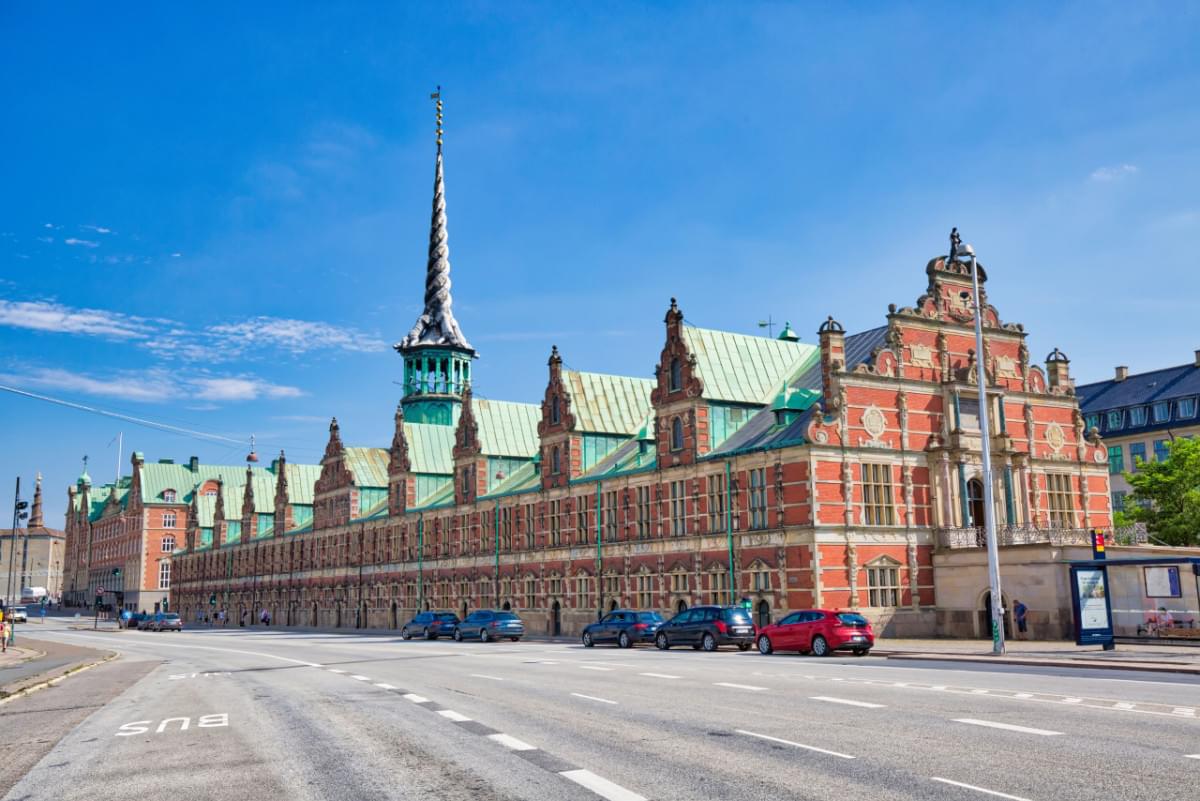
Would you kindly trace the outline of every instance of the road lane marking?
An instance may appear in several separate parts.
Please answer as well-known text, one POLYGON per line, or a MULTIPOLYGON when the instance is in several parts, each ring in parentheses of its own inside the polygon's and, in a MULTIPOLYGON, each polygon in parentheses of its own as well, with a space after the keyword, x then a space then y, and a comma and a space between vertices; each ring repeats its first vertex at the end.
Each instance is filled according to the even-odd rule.
POLYGON ((1192 708, 1184 707, 1177 707, 1173 709, 1173 714, 1184 716, 1195 716, 1196 710, 1192 708))
POLYGON ((331 668, 327 668, 328 672, 339 674, 347 674, 348 671, 340 669, 331 668))
POLYGON ((419 695, 413 693, 409 693, 402 696, 413 703, 421 704, 430 703, 429 699, 419 695))
POLYGON ((1055 736, 1063 734, 1061 732, 1022 726, 1012 724, 974 719, 953 719, 953 722, 957 722, 966 724, 1031 734, 1046 736, 1055 736))
POLYGON ((835 703, 865 708, 884 708, 886 705, 868 702, 825 696, 814 696, 809 699, 826 702, 835 703))
POLYGON ((638 673, 638 675, 649 677, 667 679, 678 679, 682 677, 675 675, 650 672, 638 673))
POLYGON ((438 711, 437 714, 456 722, 466 722, 472 719, 453 710, 444 709, 438 711))
POLYGON ((821 748, 762 734, 736 728, 736 732, 742 734, 770 741, 788 745, 802 749, 812 751, 845 759, 854 759, 854 756, 821 748))
POLYGON ((725 682, 715 682, 713 686, 719 686, 737 689, 741 689, 753 691, 764 691, 769 688, 758 686, 725 682))
POLYGON ((495 676, 484 674, 470 674, 471 678, 472 677, 487 679, 497 681, 504 681, 505 679, 495 676))
POLYGON ((494 733, 486 737, 512 750, 521 751, 526 751, 537 750, 536 747, 504 733, 494 733))
POLYGON ((579 665, 580 669, 598 671, 611 672, 613 668, 599 666, 587 665, 579 665))
POLYGON ((1185 755, 1185 758, 1195 759, 1200 760, 1200 754, 1194 754, 1190 755, 1185 755))
POLYGON ((1131 710, 1135 708, 1135 704, 1128 702, 1117 702, 1113 707, 1117 709, 1127 710, 1131 710))
POLYGON ((610 801, 648 801, 645 797, 638 794, 586 770, 579 769, 560 772, 559 775, 576 783, 610 801))
POLYGON ((1016 693, 1014 697, 1020 699, 1030 699, 1034 697, 1032 693, 1022 692, 1018 692, 1020 693, 1016 693))
POLYGON ((931 777, 932 780, 958 787, 972 790, 996 797, 1007 799, 1011 801, 1029 801, 1029 799, 964 783, 939 777, 931 777))
POLYGON ((392 685, 385 683, 377 683, 373 686, 387 690, 394 690, 397 688, 392 685))
POLYGON ((369 677, 361 675, 351 675, 350 678, 361 681, 370 681, 369 677))
POLYGON ((1083 699, 1078 697, 1066 697, 1061 699, 1061 703, 1068 704, 1078 704, 1082 703, 1083 699))
POLYGON ((616 705, 618 702, 598 697, 572 692, 571 695, 577 697, 599 702, 616 705))

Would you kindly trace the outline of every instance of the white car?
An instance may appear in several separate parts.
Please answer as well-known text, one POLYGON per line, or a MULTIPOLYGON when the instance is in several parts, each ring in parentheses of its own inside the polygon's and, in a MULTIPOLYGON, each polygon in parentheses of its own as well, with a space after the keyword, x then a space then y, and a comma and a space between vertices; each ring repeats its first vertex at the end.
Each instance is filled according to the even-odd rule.
POLYGON ((27 609, 21 606, 11 608, 10 612, 13 623, 20 622, 28 622, 27 609))

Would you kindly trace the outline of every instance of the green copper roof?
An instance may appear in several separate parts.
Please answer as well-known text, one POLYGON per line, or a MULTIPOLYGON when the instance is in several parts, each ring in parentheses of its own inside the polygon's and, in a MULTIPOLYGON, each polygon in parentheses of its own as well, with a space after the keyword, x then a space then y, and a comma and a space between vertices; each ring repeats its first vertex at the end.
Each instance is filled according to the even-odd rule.
POLYGON ((780 385, 820 357, 817 347, 804 343, 684 326, 683 331, 685 342, 696 360, 696 372, 703 384, 703 397, 710 400, 765 405, 772 400, 780 385))
POLYGON ((571 401, 571 412, 575 419, 575 430, 580 432, 603 433, 630 435, 634 433, 651 407, 650 394, 656 384, 655 380, 567 370, 563 372, 563 382, 571 401))
POLYGON ((453 450, 455 442, 455 428, 451 426, 405 422, 404 429, 412 469, 414 473, 452 475, 454 471, 453 466, 453 450))
POLYGON ((533 489, 539 488, 541 483, 537 468, 533 462, 529 461, 520 466, 497 484, 485 497, 500 496, 533 489))
POLYGON ((483 456, 493 456, 530 457, 539 450, 539 440, 537 425, 541 418, 541 411, 539 405, 484 399, 473 399, 472 406, 478 426, 478 434, 483 456))
MULTIPOLYGON (((187 464, 158 463, 142 464, 141 473, 142 503, 162 503, 164 490, 176 490, 178 502, 189 502, 194 487, 211 480, 222 480, 227 499, 231 497, 236 500, 238 518, 241 508, 243 487, 245 483, 246 469, 244 465, 217 465, 199 464, 194 472, 187 464)), ((288 463, 286 467, 287 472, 289 499, 291 503, 311 504, 313 500, 313 487, 320 473, 320 466, 288 463)), ((256 511, 273 512, 276 478, 274 471, 277 467, 273 464, 266 467, 252 467, 256 511)))
POLYGON ((354 478, 355 485, 361 487, 379 487, 386 488, 388 484, 388 471, 389 453, 388 449, 378 448, 348 447, 344 449, 344 462, 354 478))

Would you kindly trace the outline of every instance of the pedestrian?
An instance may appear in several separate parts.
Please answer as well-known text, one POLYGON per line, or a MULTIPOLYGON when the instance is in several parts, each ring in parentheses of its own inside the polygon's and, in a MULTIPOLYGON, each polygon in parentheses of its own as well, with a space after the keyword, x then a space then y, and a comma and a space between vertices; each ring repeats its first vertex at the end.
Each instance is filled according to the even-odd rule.
POLYGON ((4 607, 0 605, 0 652, 6 652, 7 650, 6 622, 4 612, 4 607))
POLYGON ((248 610, 244 609, 241 611, 239 626, 245 628, 248 615, 248 610))
POLYGON ((1018 633, 1018 639, 1027 639, 1027 614, 1028 610, 1027 606, 1018 600, 1014 599, 1013 611, 1018 633))

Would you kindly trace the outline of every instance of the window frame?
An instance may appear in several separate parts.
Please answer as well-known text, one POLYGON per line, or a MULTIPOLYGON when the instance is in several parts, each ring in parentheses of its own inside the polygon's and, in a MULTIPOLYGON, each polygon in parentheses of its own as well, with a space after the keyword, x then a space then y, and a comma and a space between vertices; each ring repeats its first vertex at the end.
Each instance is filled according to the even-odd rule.
POLYGON ((1156 424, 1170 421, 1171 405, 1169 401, 1158 401, 1151 404, 1151 419, 1156 424))
POLYGON ((683 425, 681 416, 672 417, 670 435, 670 450, 673 452, 678 452, 683 450, 683 425))
POLYGON ((884 554, 863 566, 867 574, 867 606, 871 608, 896 608, 902 605, 903 581, 900 571, 902 566, 900 562, 884 554))
POLYGON ((875 462, 862 462, 860 474, 862 493, 863 526, 895 526, 894 478, 891 464, 875 462))

